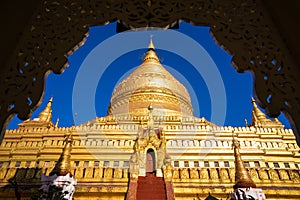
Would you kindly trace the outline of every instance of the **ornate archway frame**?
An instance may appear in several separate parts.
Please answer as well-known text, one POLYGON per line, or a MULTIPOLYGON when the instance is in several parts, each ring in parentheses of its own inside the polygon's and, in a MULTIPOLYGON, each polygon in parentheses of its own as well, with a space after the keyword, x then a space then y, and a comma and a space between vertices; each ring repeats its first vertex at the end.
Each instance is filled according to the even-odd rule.
POLYGON ((213 0, 187 0, 183 1, 177 0, 118 0, 114 1, 104 0, 78 1, 59 0, 45 0, 40 2, 38 7, 31 20, 25 28, 15 50, 7 60, 0 81, 1 88, 0 93, 1 98, 0 105, 0 120, 1 138, 3 138, 6 125, 14 114, 18 114, 20 119, 27 119, 35 108, 40 105, 44 91, 45 79, 48 72, 61 73, 67 66, 67 57, 83 44, 87 35, 89 26, 100 26, 118 20, 131 27, 137 28, 144 27, 167 27, 179 20, 185 21, 198 26, 204 25, 210 27, 211 33, 219 45, 233 56, 232 63, 238 72, 250 71, 253 75, 255 96, 261 106, 266 109, 268 116, 277 117, 281 111, 286 115, 291 124, 299 145, 300 141, 299 131, 300 127, 300 81, 296 78, 299 73, 296 64, 290 55, 289 50, 277 30, 262 2, 257 0, 229 0, 225 1, 213 0))

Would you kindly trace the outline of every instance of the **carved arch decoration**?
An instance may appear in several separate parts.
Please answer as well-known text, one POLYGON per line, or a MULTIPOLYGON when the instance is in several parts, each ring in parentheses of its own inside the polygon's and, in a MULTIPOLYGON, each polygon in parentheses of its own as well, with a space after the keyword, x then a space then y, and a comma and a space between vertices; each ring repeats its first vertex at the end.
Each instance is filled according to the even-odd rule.
POLYGON ((92 0, 86 1, 72 0, 42 0, 31 20, 26 27, 15 50, 7 60, 4 71, 1 75, 0 83, 1 87, 0 94, 0 119, 1 137, 3 137, 5 125, 14 114, 18 114, 20 119, 26 119, 40 103, 44 91, 45 77, 48 72, 61 73, 67 65, 67 57, 74 51, 83 44, 88 32, 88 27, 102 25, 118 20, 131 27, 137 28, 150 26, 155 27, 167 27, 177 20, 183 20, 192 24, 209 26, 212 34, 218 44, 233 56, 232 62, 238 72, 251 71, 254 79, 254 87, 258 103, 267 110, 268 115, 275 117, 282 111, 285 113, 292 125, 299 144, 300 140, 298 130, 300 130, 300 106, 299 81, 296 77, 298 73, 296 66, 289 54, 288 49, 277 31, 275 26, 265 10, 261 1, 255 0, 187 0, 183 1, 177 0, 92 0))

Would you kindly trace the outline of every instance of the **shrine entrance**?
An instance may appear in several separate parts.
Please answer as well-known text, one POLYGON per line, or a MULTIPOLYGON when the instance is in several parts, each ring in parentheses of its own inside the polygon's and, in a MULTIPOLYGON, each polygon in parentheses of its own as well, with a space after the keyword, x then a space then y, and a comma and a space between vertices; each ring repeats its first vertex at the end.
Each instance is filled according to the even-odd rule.
POLYGON ((149 149, 147 150, 146 159, 146 173, 151 173, 155 172, 155 153, 153 149, 149 149))

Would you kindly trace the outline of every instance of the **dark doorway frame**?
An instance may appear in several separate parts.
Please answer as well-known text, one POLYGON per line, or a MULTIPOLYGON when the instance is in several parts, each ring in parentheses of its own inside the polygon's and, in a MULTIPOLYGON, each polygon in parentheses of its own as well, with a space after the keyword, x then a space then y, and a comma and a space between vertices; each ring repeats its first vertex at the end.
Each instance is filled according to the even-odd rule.
POLYGON ((155 151, 151 148, 147 150, 146 155, 146 173, 154 173, 156 172, 156 160, 155 151), (148 156, 149 154, 152 158, 152 163, 153 171, 151 172, 152 171, 148 171, 148 156))

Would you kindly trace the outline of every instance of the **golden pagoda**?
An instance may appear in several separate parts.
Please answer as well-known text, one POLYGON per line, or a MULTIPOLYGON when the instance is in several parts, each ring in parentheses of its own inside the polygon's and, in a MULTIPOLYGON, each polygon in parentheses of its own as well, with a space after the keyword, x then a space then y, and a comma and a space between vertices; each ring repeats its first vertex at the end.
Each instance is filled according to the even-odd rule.
POLYGON ((233 137, 232 146, 234 150, 235 164, 235 185, 233 186, 234 190, 231 197, 231 200, 248 199, 265 200, 266 198, 261 188, 257 188, 249 173, 249 172, 246 168, 242 159, 241 156, 239 149, 240 149, 240 145, 238 141, 234 138, 233 137))
POLYGON ((65 146, 63 149, 63 151, 54 168, 49 174, 50 176, 55 174, 59 176, 62 175, 64 175, 71 174, 71 176, 72 176, 70 158, 71 158, 72 140, 72 136, 68 136, 70 137, 67 137, 65 146))
POLYGON ((127 77, 116 86, 113 92, 109 108, 109 113, 113 115, 124 114, 130 114, 134 116, 140 115, 147 116, 149 103, 155 108, 154 111, 157 115, 173 116, 188 115, 192 116, 193 110, 189 94, 186 88, 169 73, 161 64, 158 57, 155 52, 155 48, 151 40, 143 60, 142 64, 138 67, 127 77))
POLYGON ((287 129, 277 120, 269 120, 253 101, 252 123, 244 127, 219 126, 210 122, 204 118, 193 117, 193 110, 189 94, 186 88, 167 71, 161 64, 151 40, 147 51, 141 64, 127 77, 116 86, 113 92, 108 110, 108 116, 98 117, 78 126, 66 127, 60 127, 52 123, 52 99, 38 117, 21 123, 17 129, 7 130, 0 148, 0 199, 15 199, 15 188, 21 191, 22 198, 30 198, 43 186, 42 177, 60 176, 62 181, 74 178, 75 191, 73 199, 175 199, 204 199, 212 196, 218 199, 230 199, 233 192, 238 188, 260 188, 267 199, 300 199, 299 148, 296 143, 295 137, 291 129, 287 129), (232 134, 238 142, 238 146, 232 139, 232 134))

